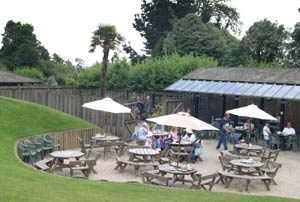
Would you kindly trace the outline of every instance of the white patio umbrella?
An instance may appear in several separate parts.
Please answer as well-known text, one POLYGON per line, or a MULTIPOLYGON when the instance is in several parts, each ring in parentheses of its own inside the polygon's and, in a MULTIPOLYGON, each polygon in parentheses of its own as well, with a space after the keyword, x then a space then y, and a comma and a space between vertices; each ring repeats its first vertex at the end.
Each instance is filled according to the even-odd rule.
MULTIPOLYGON (((227 113, 239 116, 251 118, 266 120, 271 120, 275 121, 277 119, 266 112, 257 107, 256 105, 252 104, 247 106, 234 109, 226 111, 226 113, 227 113)), ((250 146, 250 135, 252 128, 250 128, 248 135, 248 143, 250 146)))
POLYGON ((252 104, 247 106, 234 109, 233 109, 226 111, 227 113, 235 115, 244 117, 260 119, 265 120, 272 120, 276 121, 276 118, 272 116, 266 112, 257 107, 256 105, 252 104))
POLYGON ((105 98, 103 99, 91 102, 86 103, 82 105, 82 107, 91 109, 101 111, 113 113, 130 113, 131 111, 131 109, 120 104, 121 103, 116 102, 110 98, 105 98))
POLYGON ((192 116, 188 113, 183 112, 179 112, 175 114, 166 115, 158 117, 145 119, 147 120, 147 121, 156 123, 160 125, 174 126, 175 127, 187 128, 195 130, 218 130, 218 129, 211 125, 192 116))

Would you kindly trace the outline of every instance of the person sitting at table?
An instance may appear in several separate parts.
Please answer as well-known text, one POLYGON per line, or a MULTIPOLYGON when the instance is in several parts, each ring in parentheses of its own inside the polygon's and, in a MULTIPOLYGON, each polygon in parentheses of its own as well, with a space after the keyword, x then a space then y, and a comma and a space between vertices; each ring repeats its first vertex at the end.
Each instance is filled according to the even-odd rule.
POLYGON ((252 122, 251 124, 251 119, 248 119, 246 123, 244 123, 243 128, 244 128, 244 132, 242 134, 239 138, 239 140, 242 144, 243 143, 246 141, 247 137, 247 136, 249 133, 250 132, 251 134, 251 130, 252 132, 254 128, 254 124, 252 122))
POLYGON ((156 146, 153 140, 153 133, 150 131, 149 131, 146 136, 146 141, 144 146, 147 147, 154 149, 156 148, 156 146))
POLYGON ((146 136, 148 132, 148 126, 146 122, 145 122, 141 125, 143 126, 139 129, 138 134, 138 138, 137 136, 138 140, 145 141, 146 140, 146 136))
POLYGON ((288 149, 291 149, 291 140, 292 136, 296 134, 295 131, 294 127, 293 129, 292 126, 291 122, 287 122, 287 127, 284 128, 282 132, 283 136, 287 137, 286 138, 287 145, 288 149))
POLYGON ((170 139, 174 141, 177 141, 178 139, 178 128, 176 127, 172 127, 170 132, 168 136, 168 139, 170 139))
POLYGON ((272 134, 270 129, 269 126, 269 122, 266 122, 264 127, 263 130, 263 137, 265 142, 268 147, 269 145, 270 137, 268 137, 272 134))
POLYGON ((193 143, 196 139, 196 138, 192 130, 190 129, 186 129, 186 134, 183 138, 183 140, 189 143, 193 143))

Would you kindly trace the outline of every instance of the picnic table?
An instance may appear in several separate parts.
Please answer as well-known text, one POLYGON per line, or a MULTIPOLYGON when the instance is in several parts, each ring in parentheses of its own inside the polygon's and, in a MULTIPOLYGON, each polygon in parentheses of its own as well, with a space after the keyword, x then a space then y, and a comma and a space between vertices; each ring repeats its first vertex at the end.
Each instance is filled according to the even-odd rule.
POLYGON ((191 182, 191 180, 185 180, 186 175, 187 176, 192 176, 190 177, 194 180, 196 179, 195 174, 198 171, 192 168, 189 168, 183 169, 180 167, 178 167, 172 166, 168 164, 165 164, 163 165, 158 166, 159 172, 162 176, 166 175, 167 174, 171 174, 172 176, 172 178, 170 186, 174 186, 174 184, 178 181, 179 181, 183 184, 186 182, 191 182))
POLYGON ((133 148, 128 150, 129 158, 130 159, 118 158, 117 157, 117 162, 116 160, 117 166, 114 168, 116 169, 120 168, 120 172, 123 172, 124 170, 127 166, 128 165, 134 166, 136 176, 138 176, 140 167, 152 167, 156 170, 159 165, 159 163, 155 161, 154 157, 160 154, 159 151, 149 148, 133 148))
POLYGON ((236 144, 235 143, 234 148, 237 152, 238 153, 240 153, 241 150, 245 150, 247 155, 249 156, 251 152, 254 153, 252 152, 256 153, 256 155, 260 156, 261 152, 262 154, 263 147, 259 145, 254 145, 242 143, 240 144, 236 144))
POLYGON ((97 143, 92 146, 92 149, 96 147, 103 147, 104 149, 104 159, 106 159, 106 154, 110 147, 114 146, 114 142, 119 141, 120 139, 119 137, 115 136, 96 134, 96 135, 90 138, 96 142, 97 143))
POLYGON ((52 166, 50 167, 49 172, 53 172, 56 169, 70 168, 70 166, 69 164, 65 164, 64 160, 69 159, 75 158, 77 160, 85 154, 79 151, 67 150, 63 150, 65 151, 55 151, 51 153, 50 154, 51 157, 53 157, 53 162, 54 162, 52 166))
POLYGON ((264 164, 261 162, 250 159, 235 159, 228 162, 232 165, 232 169, 230 170, 234 170, 234 166, 236 169, 234 173, 237 174, 249 174, 251 175, 256 173, 259 175, 263 175, 261 168, 264 164), (254 172, 253 173, 253 168, 256 171, 254 172))
POLYGON ((154 157, 160 154, 158 150, 156 150, 149 148, 133 148, 128 150, 129 157, 129 161, 137 161, 150 162, 148 161, 154 162, 154 157))
POLYGON ((91 139, 96 141, 97 142, 103 142, 112 141, 116 141, 120 140, 120 138, 116 136, 112 136, 108 135, 109 136, 99 134, 95 134, 97 135, 91 137, 91 139))

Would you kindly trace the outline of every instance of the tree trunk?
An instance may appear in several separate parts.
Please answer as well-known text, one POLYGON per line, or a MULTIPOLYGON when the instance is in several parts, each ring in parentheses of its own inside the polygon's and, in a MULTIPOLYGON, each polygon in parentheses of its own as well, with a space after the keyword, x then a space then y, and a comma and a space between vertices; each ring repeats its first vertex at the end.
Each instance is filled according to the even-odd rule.
POLYGON ((109 49, 103 49, 103 52, 104 56, 103 54, 102 67, 102 73, 100 83, 100 97, 104 98, 105 96, 106 80, 107 71, 108 63, 109 49))

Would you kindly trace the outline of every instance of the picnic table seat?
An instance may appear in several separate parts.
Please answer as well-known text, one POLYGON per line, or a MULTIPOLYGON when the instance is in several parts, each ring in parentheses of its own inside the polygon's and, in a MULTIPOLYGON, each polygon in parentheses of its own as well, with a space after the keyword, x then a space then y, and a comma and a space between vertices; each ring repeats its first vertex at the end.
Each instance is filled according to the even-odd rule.
POLYGON ((172 180, 173 179, 163 176, 159 175, 159 171, 155 170, 150 171, 144 172, 141 175, 143 183, 146 184, 152 184, 156 185, 169 187, 170 185, 170 180, 172 180))
POLYGON ((272 181, 273 177, 266 175, 258 176, 260 175, 250 175, 242 174, 244 175, 236 174, 232 173, 234 172, 223 171, 219 171, 219 175, 222 180, 225 184, 225 188, 228 188, 233 179, 241 179, 246 180, 246 184, 245 191, 248 191, 248 187, 249 187, 251 181, 254 180, 260 180, 264 183, 267 190, 270 191, 270 184, 272 181))
POLYGON ((96 164, 97 159, 85 159, 83 160, 70 161, 69 163, 70 171, 70 176, 73 177, 74 171, 81 171, 87 179, 92 170, 94 172, 95 172, 94 167, 96 164))
POLYGON ((185 145, 185 147, 177 146, 171 146, 170 150, 169 151, 170 159, 171 161, 175 161, 179 159, 179 158, 183 158, 188 162, 192 161, 191 160, 193 150, 194 152, 194 147, 190 146, 186 147, 185 145))
POLYGON ((37 162, 33 164, 34 167, 40 170, 44 171, 48 171, 50 168, 52 164, 53 160, 53 159, 51 156, 50 158, 44 159, 37 162))
POLYGON ((262 173, 263 173, 271 177, 272 177, 272 181, 276 186, 277 184, 274 179, 279 169, 282 165, 281 164, 276 162, 269 159, 270 160, 267 160, 265 164, 261 169, 262 173))
POLYGON ((116 165, 115 169, 116 171, 119 167, 120 169, 120 173, 124 171, 124 169, 128 166, 126 165, 130 165, 134 166, 136 176, 138 176, 139 172, 139 168, 141 167, 145 167, 150 166, 151 168, 151 166, 156 170, 158 169, 159 163, 157 162, 150 162, 134 161, 130 161, 127 159, 118 157, 116 160, 117 167, 116 165))
POLYGON ((201 189, 201 188, 207 191, 211 191, 215 183, 216 179, 219 175, 218 173, 214 173, 212 174, 203 176, 202 174, 195 174, 195 180, 194 178, 192 182, 192 186, 191 188, 201 189))
POLYGON ((271 160, 276 161, 278 157, 281 150, 279 149, 275 150, 268 150, 270 151, 263 153, 265 154, 261 156, 261 161, 264 162, 268 160, 271 160))

